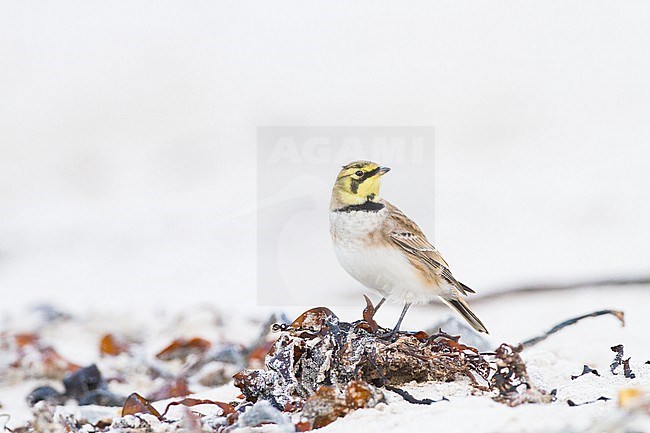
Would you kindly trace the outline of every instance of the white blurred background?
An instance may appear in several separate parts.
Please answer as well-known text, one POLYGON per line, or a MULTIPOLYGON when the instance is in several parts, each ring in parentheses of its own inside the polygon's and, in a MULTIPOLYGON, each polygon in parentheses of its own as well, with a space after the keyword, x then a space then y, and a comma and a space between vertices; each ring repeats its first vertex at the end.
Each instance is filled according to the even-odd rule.
MULTIPOLYGON (((522 284, 650 274, 650 3, 645 1, 457 2, 384 2, 218 1, 152 2, 14 1, 0 4, 0 272, 1 310, 44 300, 75 307, 114 306, 151 300, 170 307, 208 301, 220 306, 256 304, 256 128, 261 125, 432 125, 436 128, 435 222, 420 216, 415 205, 402 206, 434 238, 458 277, 484 293, 522 284)), ((348 291, 358 303, 359 287, 336 264, 330 252, 318 258, 328 271, 314 278, 338 288, 342 304, 348 291)), ((415 201, 408 180, 394 171, 391 189, 397 204, 415 201)))

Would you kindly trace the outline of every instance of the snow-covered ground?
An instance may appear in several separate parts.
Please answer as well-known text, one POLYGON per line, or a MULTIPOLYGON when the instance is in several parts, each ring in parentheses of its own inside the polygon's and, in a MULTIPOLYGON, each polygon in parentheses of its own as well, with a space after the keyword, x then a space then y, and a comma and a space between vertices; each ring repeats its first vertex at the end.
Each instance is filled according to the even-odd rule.
MULTIPOLYGON (((538 334, 564 319, 609 307, 625 311, 626 326, 622 327, 613 316, 586 319, 551 336, 546 340, 522 352, 533 384, 547 391, 557 388, 557 401, 549 404, 524 405, 513 408, 492 401, 488 396, 474 395, 469 382, 411 384, 404 387, 416 397, 438 399, 446 396, 450 401, 427 406, 409 404, 392 392, 387 392, 387 405, 357 411, 327 426, 323 431, 421 431, 434 424, 443 431, 512 432, 599 432, 650 431, 650 414, 636 413, 618 406, 618 391, 634 388, 650 397, 650 357, 646 332, 650 323, 647 313, 648 286, 631 286, 624 288, 590 288, 550 294, 520 295, 493 301, 477 302, 476 309, 491 330, 489 340, 495 347, 502 342, 515 344, 538 334), (611 375, 609 367, 615 357, 610 347, 623 343, 635 379, 624 378, 619 367, 618 375, 611 375), (584 364, 599 371, 600 376, 589 374, 572 380, 571 376, 580 375, 584 364), (566 401, 582 403, 595 400, 602 396, 612 399, 571 408, 566 401)), ((251 310, 244 314, 200 308, 179 320, 179 316, 160 312, 153 317, 136 308, 125 307, 124 311, 103 311, 50 327, 39 327, 45 341, 70 361, 83 365, 98 361, 101 368, 110 370, 112 362, 98 356, 98 341, 105 332, 145 337, 147 355, 151 356, 176 337, 202 337, 215 341, 233 341, 249 345, 260 332, 261 322, 267 317, 268 311, 251 310), (130 320, 112 321, 115 314, 129 316, 130 320)), ((2 412, 12 414, 8 425, 15 427, 32 416, 24 397, 35 387, 49 382, 41 380, 4 382, 0 390, 2 412)), ((448 314, 445 307, 432 307, 413 309, 404 326, 411 329, 421 329, 431 326, 448 314)), ((2 328, 9 332, 33 330, 39 322, 34 314, 19 313, 4 317, 2 328)), ((201 391, 199 397, 230 401, 241 392, 230 384, 201 391)), ((144 395, 157 385, 140 381, 133 383, 110 384, 112 390, 123 395, 136 391, 144 395)), ((358 320, 361 309, 339 308, 334 311, 344 320, 358 320)), ((378 314, 380 324, 391 325, 398 311, 389 307, 378 314)), ((300 310, 287 309, 290 318, 298 315, 300 310)), ((117 416, 116 409, 101 412, 117 416)), ((154 406, 163 409, 166 403, 161 401, 154 406)))

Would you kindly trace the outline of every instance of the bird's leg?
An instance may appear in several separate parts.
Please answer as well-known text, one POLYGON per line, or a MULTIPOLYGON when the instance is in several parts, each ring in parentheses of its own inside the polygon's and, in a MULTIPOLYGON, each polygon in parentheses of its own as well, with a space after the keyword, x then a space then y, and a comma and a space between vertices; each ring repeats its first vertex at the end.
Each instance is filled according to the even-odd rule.
POLYGON ((379 302, 374 308, 374 309, 373 313, 371 317, 375 317, 374 316, 379 309, 386 300, 386 298, 382 297, 382 298, 379 302))
POLYGON ((406 303, 402 311, 399 319, 393 330, 390 331, 384 334, 380 335, 380 337, 385 338, 389 338, 393 336, 398 333, 402 322, 408 310, 411 305, 411 303, 406 303))
POLYGON ((411 303, 406 303, 402 311, 397 323, 394 328, 392 332, 394 334, 398 332, 400 328, 402 321, 411 305, 411 303))

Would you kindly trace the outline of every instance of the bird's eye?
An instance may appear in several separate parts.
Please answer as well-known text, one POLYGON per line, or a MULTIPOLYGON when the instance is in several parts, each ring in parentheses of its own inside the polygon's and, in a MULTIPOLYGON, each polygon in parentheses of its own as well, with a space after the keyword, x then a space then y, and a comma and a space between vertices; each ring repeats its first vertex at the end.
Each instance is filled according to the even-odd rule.
POLYGON ((355 172, 355 175, 359 177, 362 177, 364 173, 363 171, 359 170, 355 172))

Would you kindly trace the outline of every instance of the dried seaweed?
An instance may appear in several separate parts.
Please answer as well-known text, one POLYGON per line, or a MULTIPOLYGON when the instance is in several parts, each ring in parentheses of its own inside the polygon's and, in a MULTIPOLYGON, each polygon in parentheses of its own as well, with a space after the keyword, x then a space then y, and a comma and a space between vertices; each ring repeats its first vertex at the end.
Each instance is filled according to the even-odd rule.
MULTIPOLYGON (((477 383, 477 377, 486 381, 489 374, 489 364, 475 349, 458 343, 447 334, 429 335, 423 332, 413 334, 402 332, 394 336, 382 337, 383 333, 372 333, 373 327, 366 319, 351 323, 342 322, 328 309, 322 307, 306 311, 290 325, 279 325, 275 328, 283 332, 270 351, 266 359, 266 370, 244 370, 235 376, 235 383, 252 402, 261 397, 280 408, 294 400, 307 398, 323 385, 334 385, 340 388, 357 378, 375 386, 398 385, 414 380, 420 382, 430 380, 452 381, 460 377, 468 377, 472 383, 477 383)), ((364 313, 367 320, 373 311, 370 303, 364 313)))
POLYGON ((174 406, 181 405, 188 407, 191 407, 199 405, 215 405, 222 409, 224 415, 227 416, 236 414, 237 412, 233 406, 227 403, 206 399, 185 398, 179 401, 170 402, 166 407, 161 416, 164 417, 168 412, 170 408, 174 406))
POLYGON ((620 345, 613 346, 609 349, 616 353, 615 357, 613 361, 610 365, 610 371, 612 374, 617 375, 616 371, 615 371, 622 363, 622 358, 624 354, 624 347, 622 344, 618 344, 620 345))
POLYGON ((302 412, 302 421, 307 421, 312 429, 324 427, 339 418, 354 410, 362 408, 373 407, 378 403, 384 401, 384 396, 380 391, 364 382, 360 381, 351 381, 341 392, 336 386, 322 386, 306 400, 302 412))
POLYGON ((522 342, 519 344, 524 348, 530 347, 544 340, 553 334, 568 326, 572 325, 586 318, 597 317, 603 315, 613 315, 620 321, 622 326, 625 326, 624 313, 620 311, 608 309, 606 310, 601 310, 566 320, 554 326, 549 330, 540 335, 522 342))
POLYGON ((581 406, 594 403, 600 401, 608 401, 612 399, 604 396, 600 396, 600 397, 594 400, 584 402, 580 403, 576 403, 571 400, 567 400, 567 404, 572 407, 581 406))
POLYGON ((182 338, 174 340, 173 342, 157 354, 156 357, 164 361, 168 361, 174 359, 179 359, 184 360, 191 355, 196 354, 204 354, 210 349, 211 343, 203 338, 195 338, 189 339, 182 338))
MULTIPOLYGON (((123 417, 127 415, 146 414, 152 415, 161 421, 166 421, 165 417, 172 406, 183 406, 187 408, 202 405, 213 405, 219 407, 222 411, 223 417, 225 417, 225 421, 221 426, 231 425, 236 421, 239 415, 235 407, 228 403, 207 399, 185 398, 181 400, 168 403, 162 414, 155 409, 151 404, 149 400, 136 393, 132 393, 127 399, 122 409, 121 415, 123 417)), ((189 422, 193 425, 201 425, 201 420, 197 417, 190 420, 184 420, 184 422, 189 422)))
POLYGON ((486 389, 492 372, 489 360, 476 349, 459 342, 459 336, 453 336, 440 331, 430 335, 422 331, 415 333, 401 332, 390 336, 372 320, 374 306, 368 301, 361 320, 350 323, 340 321, 332 311, 323 307, 308 310, 290 324, 275 324, 272 329, 282 332, 265 357, 265 369, 245 369, 236 374, 234 383, 241 391, 247 401, 255 403, 265 401, 278 410, 301 415, 295 426, 300 431, 325 425, 359 407, 370 407, 381 399, 380 387, 397 392, 408 401, 420 404, 429 404, 435 401, 429 399, 417 400, 396 386, 412 381, 453 381, 465 377, 478 389, 486 389))
POLYGON ((571 380, 573 380, 577 379, 577 378, 591 373, 597 376, 600 376, 599 372, 595 369, 593 369, 586 365, 583 366, 583 371, 578 375, 573 375, 571 376, 571 380))
POLYGON ((362 315, 363 319, 368 325, 371 332, 377 332, 378 328, 378 324, 373 318, 376 310, 371 301, 364 293, 364 297, 366 302, 366 307, 363 311, 362 315))
MULTIPOLYGON (((96 366, 89 366, 66 378, 66 393, 61 396, 54 389, 40 390, 32 395, 33 400, 74 397, 82 404, 91 402, 96 404, 122 406, 122 415, 149 414, 105 420, 95 429, 110 428, 136 431, 155 429, 157 421, 166 427, 184 428, 185 424, 194 431, 206 430, 222 432, 269 423, 277 424, 283 431, 305 431, 324 426, 357 409, 372 407, 384 400, 384 391, 394 392, 410 403, 424 405, 436 403, 447 399, 416 398, 399 386, 409 382, 466 380, 475 393, 490 393, 496 401, 513 406, 526 403, 545 403, 554 400, 554 394, 539 390, 531 383, 518 349, 504 344, 495 352, 481 352, 459 335, 453 335, 439 328, 429 331, 388 333, 374 320, 375 308, 368 298, 360 320, 344 323, 329 308, 321 307, 307 310, 291 323, 283 316, 272 316, 257 339, 248 347, 232 343, 214 344, 201 338, 176 339, 157 354, 155 359, 141 359, 136 367, 163 386, 143 395, 133 393, 126 399, 112 394, 96 366), (236 372, 233 383, 243 392, 238 401, 227 403, 186 397, 170 403, 161 414, 149 402, 189 395, 197 384, 208 386, 225 382, 236 372), (166 418, 171 406, 193 407, 202 404, 216 405, 222 409, 221 415, 195 415, 188 409, 180 409, 185 414, 181 420, 166 418), (274 337, 268 334, 269 328, 281 334, 274 337), (271 320, 279 318, 283 322, 270 325, 271 320)), ((141 351, 135 344, 112 334, 105 334, 100 343, 100 352, 108 365, 122 365, 126 358, 110 359, 122 353, 132 358, 141 351)), ((40 344, 36 335, 24 334, 12 343, 17 347, 33 347, 40 344)), ((129 383, 129 371, 118 368, 115 377, 123 383, 129 383)), ((72 415, 64 420, 75 431, 81 427, 72 415)))
POLYGON ((615 375, 619 374, 616 371, 619 366, 623 365, 623 371, 624 377, 631 379, 635 378, 636 376, 632 371, 629 364, 630 358, 623 359, 624 353, 624 346, 621 344, 611 347, 611 350, 616 354, 614 359, 610 366, 610 372, 615 375))
POLYGON ((513 406, 525 403, 548 403, 555 399, 554 393, 548 393, 533 386, 519 354, 521 349, 504 344, 493 354, 480 353, 477 349, 460 342, 460 336, 449 335, 440 329, 430 335, 425 332, 388 334, 372 320, 374 308, 368 299, 362 320, 350 323, 340 321, 332 311, 324 307, 308 310, 291 323, 274 325, 273 329, 282 333, 266 356, 264 369, 246 369, 235 375, 235 386, 239 387, 248 402, 266 401, 279 410, 302 413, 303 420, 295 425, 300 430, 305 429, 304 418, 310 420, 309 427, 313 428, 338 417, 344 411, 341 399, 348 384, 358 381, 373 390, 383 387, 399 394, 406 400, 415 404, 428 404, 446 400, 417 399, 397 386, 412 381, 453 381, 463 377, 468 378, 472 386, 482 391, 496 391, 495 400, 513 406), (318 411, 312 407, 318 402, 318 411))
POLYGON ((623 360, 624 374, 625 377, 630 379, 634 379, 636 376, 631 370, 629 363, 630 362, 630 358, 625 358, 627 359, 623 360))
POLYGON ((406 401, 412 404, 429 405, 439 402, 444 401, 449 401, 444 395, 441 399, 437 400, 427 399, 429 398, 423 399, 418 399, 416 398, 406 391, 402 389, 388 385, 386 385, 385 388, 390 391, 394 392, 402 397, 406 401))
POLYGON ((160 420, 163 419, 162 415, 151 405, 147 399, 136 393, 132 393, 132 394, 128 396, 124 405, 121 412, 121 416, 123 417, 127 415, 134 415, 140 413, 149 414, 154 416, 160 420))
POLYGON ((121 354, 129 351, 131 347, 131 343, 125 339, 110 333, 103 336, 100 341, 100 354, 103 356, 117 356, 121 354))
POLYGON ((521 345, 516 348, 507 344, 503 344, 495 351, 495 357, 496 371, 490 380, 491 388, 495 389, 499 392, 493 399, 511 406, 515 406, 525 403, 548 403, 554 400, 554 394, 548 393, 533 386, 530 380, 524 363, 519 354, 523 348, 521 345))
POLYGON ((14 361, 9 364, 11 368, 25 372, 29 378, 38 378, 61 379, 66 375, 77 370, 82 367, 63 358, 53 347, 43 343, 38 335, 33 333, 20 333, 16 334, 0 334, 0 347, 3 351, 12 355, 14 361))

